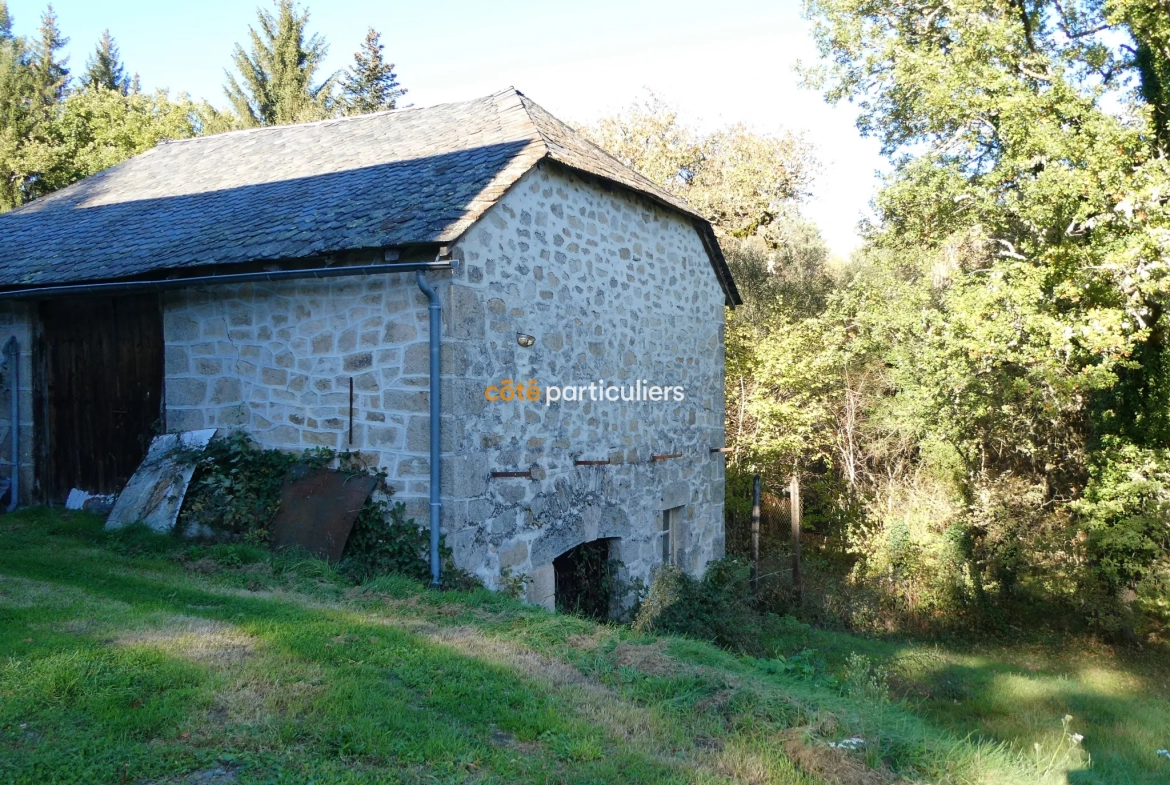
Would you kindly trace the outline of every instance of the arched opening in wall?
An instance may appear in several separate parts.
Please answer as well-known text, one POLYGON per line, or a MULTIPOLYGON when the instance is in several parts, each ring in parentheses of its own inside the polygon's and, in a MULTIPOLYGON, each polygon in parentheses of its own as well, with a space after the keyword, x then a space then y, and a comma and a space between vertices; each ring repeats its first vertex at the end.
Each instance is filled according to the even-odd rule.
POLYGON ((600 539, 580 544, 554 559, 555 585, 556 610, 598 620, 610 619, 613 599, 616 561, 610 557, 619 539, 600 539))

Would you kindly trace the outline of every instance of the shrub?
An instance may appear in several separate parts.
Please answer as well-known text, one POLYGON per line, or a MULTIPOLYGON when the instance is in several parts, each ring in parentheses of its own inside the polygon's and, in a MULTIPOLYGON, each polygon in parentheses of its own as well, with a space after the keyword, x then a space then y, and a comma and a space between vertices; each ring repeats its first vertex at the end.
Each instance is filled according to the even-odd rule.
POLYGON ((265 544, 269 539, 269 527, 279 508, 282 486, 296 467, 301 466, 311 469, 328 466, 338 457, 335 452, 325 449, 307 450, 300 454, 258 447, 243 431, 236 431, 225 437, 213 439, 202 453, 193 451, 186 457, 195 464, 195 472, 178 519, 176 530, 195 534, 210 530, 222 535, 265 544))
POLYGON ((1170 630, 1170 560, 1166 560, 1148 571, 1146 575, 1138 585, 1135 594, 1135 607, 1139 614, 1140 628, 1135 632, 1151 640, 1160 639, 1165 640, 1166 631, 1170 630))
MULTIPOLYGON (((342 572, 358 582, 366 582, 380 575, 391 574, 403 575, 423 583, 431 583, 429 530, 405 515, 405 506, 401 503, 392 503, 386 498, 370 497, 359 513, 348 541, 339 566, 342 572)), ((474 578, 456 567, 451 556, 451 551, 441 539, 439 546, 444 587, 464 589, 479 586, 474 578)))
POLYGON ((865 515, 852 523, 844 536, 852 563, 805 542, 803 605, 793 607, 788 598, 790 577, 776 558, 764 564, 763 575, 779 574, 761 582, 761 593, 772 610, 789 608, 807 620, 867 632, 887 633, 900 630, 928 633, 980 630, 1007 634, 1039 625, 1079 630, 1091 621, 1098 629, 1119 629, 1117 597, 1093 575, 1084 534, 1067 506, 1047 504, 1044 486, 1012 475, 981 479, 967 504, 938 467, 890 482, 866 502, 865 515))
MULTIPOLYGON (((282 488, 295 472, 333 467, 342 472, 373 475, 377 480, 376 487, 359 512, 337 570, 358 582, 391 572, 423 582, 430 582, 429 533, 406 516, 404 504, 391 502, 392 490, 386 483, 386 472, 367 468, 356 454, 321 448, 307 450, 300 454, 259 447, 243 431, 213 440, 203 452, 191 451, 186 458, 195 464, 195 472, 175 530, 190 533, 214 532, 217 536, 253 544, 267 544, 270 539, 270 526, 279 510, 282 488)), ((440 543, 446 587, 469 588, 476 585, 474 579, 454 566, 449 549, 440 543)))
POLYGON ((1135 586, 1170 554, 1170 450, 1142 448, 1113 437, 1107 437, 1091 471, 1091 480, 1083 499, 1073 503, 1089 536, 1089 550, 1093 557, 1095 573, 1112 589, 1135 586))
POLYGON ((656 573, 649 590, 634 619, 633 627, 640 632, 676 634, 711 642, 726 649, 758 656, 764 653, 764 644, 777 624, 777 616, 756 612, 750 594, 749 567, 736 559, 723 559, 711 563, 702 579, 693 578, 675 566, 665 565, 656 573))

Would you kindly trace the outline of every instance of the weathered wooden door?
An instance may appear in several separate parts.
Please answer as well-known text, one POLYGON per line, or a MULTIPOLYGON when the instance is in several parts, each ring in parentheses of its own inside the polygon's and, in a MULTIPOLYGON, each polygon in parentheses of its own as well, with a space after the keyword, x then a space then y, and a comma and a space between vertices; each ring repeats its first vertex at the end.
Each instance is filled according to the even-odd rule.
POLYGON ((160 300, 156 294, 115 297, 70 298, 42 302, 40 309, 42 332, 40 339, 38 429, 38 476, 41 493, 49 503, 61 502, 74 486, 97 494, 119 491, 140 464, 161 422, 164 348, 160 300))

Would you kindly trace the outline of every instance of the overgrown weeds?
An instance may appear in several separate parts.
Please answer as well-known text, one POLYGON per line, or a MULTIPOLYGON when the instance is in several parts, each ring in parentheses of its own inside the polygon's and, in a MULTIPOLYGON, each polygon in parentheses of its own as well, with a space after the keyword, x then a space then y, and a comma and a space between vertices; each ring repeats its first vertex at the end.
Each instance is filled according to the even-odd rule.
POLYGON ((282 487, 298 467, 310 470, 326 468, 338 460, 338 453, 324 448, 308 449, 299 454, 275 449, 260 448, 244 431, 234 431, 223 437, 213 439, 204 451, 186 450, 183 456, 195 464, 195 471, 177 522, 176 530, 191 535, 219 535, 261 544, 269 542, 270 526, 279 509, 282 487))
POLYGON ((633 626, 638 631, 676 634, 710 642, 738 653, 758 655, 766 652, 766 641, 781 622, 775 615, 759 611, 750 593, 748 566, 732 558, 711 562, 702 578, 694 578, 677 567, 668 565, 659 569, 634 619, 633 626))
MULTIPOLYGON (((765 500, 758 599, 762 610, 796 614, 806 621, 868 634, 907 634, 947 637, 970 635, 1010 639, 1040 629, 1059 634, 1094 635, 1119 643, 1165 646, 1170 622, 1170 566, 1156 559, 1133 573, 1098 562, 1103 549, 1065 507, 1044 508, 1033 484, 1001 478, 987 487, 979 504, 963 508, 935 477, 919 476, 892 481, 862 506, 828 475, 806 477, 802 485, 812 491, 805 497, 802 597, 794 597, 786 500, 765 500), (1106 578, 1108 569, 1117 569, 1120 579, 1106 578)), ((1154 525, 1161 485, 1133 473, 1128 496, 1100 500, 1093 514, 1128 514, 1135 532, 1148 532, 1154 525)), ((729 469, 728 493, 738 497, 726 517, 728 553, 741 559, 750 557, 750 524, 743 503, 750 490, 745 470, 729 469)), ((1156 549, 1145 534, 1132 534, 1133 548, 1156 549)), ((1123 529, 1109 525, 1110 536, 1124 539, 1123 529)), ((1108 547, 1121 551, 1120 541, 1108 547)))
MULTIPOLYGON (((354 582, 363 582, 382 574, 398 573, 419 581, 430 581, 429 533, 406 515, 404 504, 394 502, 385 470, 368 467, 359 454, 323 448, 308 449, 299 454, 260 447, 241 430, 213 440, 203 452, 191 451, 187 459, 195 463, 195 472, 176 526, 176 532, 265 547, 270 541, 270 527, 280 508, 282 489, 291 478, 322 469, 333 469, 353 475, 364 474, 376 478, 375 490, 360 509, 337 569, 354 582)), ((476 581, 454 565, 449 548, 441 540, 440 549, 445 586, 465 589, 476 581)))

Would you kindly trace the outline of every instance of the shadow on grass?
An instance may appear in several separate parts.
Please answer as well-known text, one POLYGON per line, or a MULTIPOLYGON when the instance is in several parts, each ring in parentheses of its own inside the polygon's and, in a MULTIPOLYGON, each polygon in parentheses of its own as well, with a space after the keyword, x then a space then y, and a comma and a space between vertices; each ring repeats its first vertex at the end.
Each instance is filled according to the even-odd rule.
POLYGON ((1063 668, 1058 665, 1021 667, 978 652, 940 654, 937 649, 924 655, 920 651, 895 661, 892 687, 912 708, 942 729, 978 740, 1008 743, 1026 756, 1034 757, 1042 765, 1051 760, 1067 759, 1074 770, 1083 752, 1091 756, 1091 766, 1068 772, 1068 781, 1077 785, 1130 784, 1139 785, 1170 782, 1170 767, 1154 753, 1167 742, 1165 734, 1170 725, 1170 706, 1154 674, 1140 676, 1123 669, 1112 671, 1099 667, 1063 668), (1062 717, 1071 716, 1067 734, 1062 727, 1062 717), (1075 741, 1071 734, 1084 737, 1075 741))
POLYGON ((1092 757, 1091 768, 1067 773, 1068 782, 1077 785, 1170 783, 1170 761, 1156 756, 1156 751, 1170 746, 1170 662, 1164 651, 1115 650, 1069 635, 1031 629, 1014 642, 991 638, 916 640, 903 634, 884 637, 863 637, 792 622, 787 633, 770 642, 777 653, 790 657, 807 650, 815 651, 819 667, 833 673, 842 673, 851 654, 861 654, 887 669, 893 696, 938 729, 977 742, 1006 743, 1026 757, 1038 760, 1042 769, 1054 755, 1070 757, 1071 738, 1062 732, 1062 718, 1072 715, 1069 733, 1083 734, 1081 749, 1092 757))
MULTIPOLYGON (((282 678, 296 678, 296 664, 325 668, 331 677, 315 697, 276 708, 265 740, 250 740, 251 746, 274 745, 291 761, 316 773, 325 765, 344 767, 356 760, 379 766, 424 766, 457 780, 480 768, 508 781, 541 781, 557 772, 569 780, 629 782, 691 781, 691 774, 622 746, 607 728, 569 719, 572 713, 543 686, 513 669, 492 665, 405 630, 360 619, 360 612, 312 608, 277 597, 247 596, 181 584, 186 578, 169 558, 191 545, 147 532, 103 533, 97 519, 36 515, 0 524, 0 536, 10 547, 0 548, 0 571, 79 589, 90 595, 126 604, 134 614, 196 615, 239 627, 263 642, 262 654, 282 678), (101 551, 50 552, 49 533, 100 547, 101 551), (131 561, 111 557, 109 551, 135 558, 131 561), (141 575, 154 567, 158 578, 141 575)), ((1170 725, 1170 708, 1146 673, 1104 674, 1097 682, 1075 669, 1027 668, 990 653, 923 648, 817 630, 795 623, 789 636, 775 644, 785 650, 817 649, 831 671, 838 669, 852 651, 905 665, 904 678, 893 685, 909 709, 942 734, 979 741, 1009 743, 1028 756, 1034 742, 1042 743, 1041 758, 1059 751, 1060 719, 1068 712, 1093 759, 1092 770, 1069 772, 1068 782, 1077 785, 1167 782, 1170 767, 1153 754, 1170 741, 1157 735, 1170 725), (1130 684, 1112 683, 1109 678, 1127 678, 1130 684)), ((516 604, 494 595, 475 602, 515 610, 516 604)), ((176 734, 183 724, 177 717, 161 734, 176 734)), ((669 701, 671 696, 653 694, 647 701, 669 701)), ((429 604, 434 595, 420 594, 419 603, 429 604)), ((174 745, 171 760, 187 754, 174 745)), ((318 564, 321 579, 328 578, 328 568, 318 564)), ((250 561, 256 554, 240 553, 240 561, 250 561)))
MULTIPOLYGON (((686 771, 616 742, 605 728, 575 719, 546 687, 508 668, 481 661, 401 629, 360 619, 356 612, 310 608, 277 598, 245 597, 176 584, 179 574, 150 579, 119 570, 126 565, 101 554, 6 547, 0 551, 0 570, 10 575, 81 590, 85 595, 125 606, 125 621, 157 613, 213 620, 239 629, 259 641, 257 654, 284 678, 299 678, 319 667, 328 675, 312 699, 286 706, 270 706, 265 740, 252 739, 245 747, 271 747, 275 741, 300 765, 318 771, 323 762, 358 768, 425 766, 428 772, 460 780, 482 767, 506 781, 666 782, 692 780, 686 771)), ((129 734, 131 746, 121 745, 127 729, 110 711, 79 699, 92 685, 92 670, 104 658, 111 679, 126 684, 142 679, 142 672, 185 674, 165 681, 161 694, 183 682, 194 689, 208 680, 209 670, 165 654, 130 647, 148 659, 109 652, 108 640, 74 638, 74 649, 14 653, 24 663, 26 707, 62 705, 53 683, 74 682, 70 711, 56 713, 51 752, 31 753, 20 739, 12 743, 24 750, 26 770, 11 770, 14 781, 33 781, 35 772, 85 757, 84 748, 104 750, 84 767, 88 781, 118 781, 126 765, 141 763, 142 745, 158 741, 171 752, 159 758, 176 767, 162 773, 183 773, 198 762, 180 749, 179 735, 191 719, 189 704, 200 705, 190 692, 173 694, 178 704, 158 707, 158 721, 129 734), (39 673, 73 657, 79 665, 61 678, 39 673)), ((41 617, 35 606, 11 613, 4 623, 25 626, 41 617)), ((164 553, 163 545, 145 537, 146 553, 164 553)), ((81 539, 93 543, 100 539, 88 524, 81 539)), ((225 732, 219 743, 239 761, 225 732)), ((125 693, 105 691, 113 701, 125 701, 125 693)), ((243 755, 256 765, 263 765, 263 756, 243 755)), ((51 775, 42 782, 69 781, 51 775)), ((11 754, 6 767, 17 765, 11 754)), ((151 765, 149 776, 161 773, 151 765)))
POLYGON ((1021 671, 998 663, 972 666, 951 663, 928 672, 930 695, 920 705, 930 716, 956 732, 973 732, 976 736, 1009 742, 1026 752, 1031 743, 1042 744, 1040 758, 1055 754, 1062 742, 1066 751, 1074 742, 1060 731, 1061 717, 1072 716, 1069 732, 1084 736, 1079 744, 1092 758, 1090 769, 1069 772, 1069 782, 1079 785, 1114 783, 1170 783, 1170 763, 1157 758, 1156 750, 1165 746, 1170 725, 1170 703, 1150 679, 1115 673, 1063 673, 1043 670, 1021 671))

